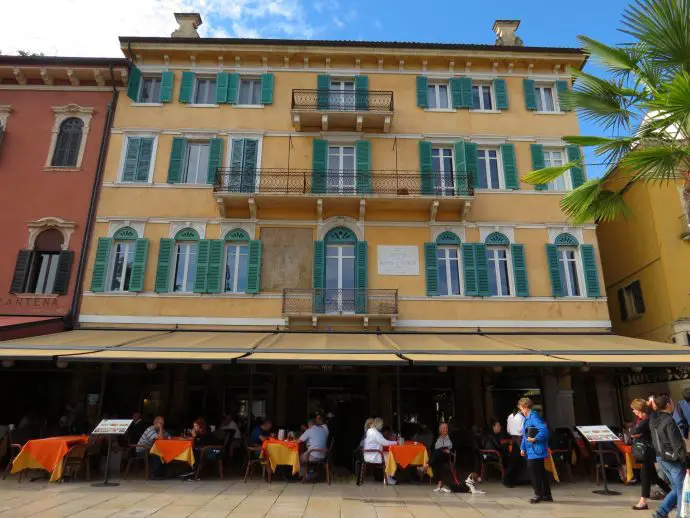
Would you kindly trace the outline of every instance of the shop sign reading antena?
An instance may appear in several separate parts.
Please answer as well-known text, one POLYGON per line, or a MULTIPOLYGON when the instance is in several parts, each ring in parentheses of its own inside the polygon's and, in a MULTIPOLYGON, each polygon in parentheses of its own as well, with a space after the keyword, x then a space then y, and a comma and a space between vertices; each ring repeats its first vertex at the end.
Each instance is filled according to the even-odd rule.
POLYGON ((91 434, 98 435, 124 435, 132 422, 132 419, 107 419, 101 421, 91 434))

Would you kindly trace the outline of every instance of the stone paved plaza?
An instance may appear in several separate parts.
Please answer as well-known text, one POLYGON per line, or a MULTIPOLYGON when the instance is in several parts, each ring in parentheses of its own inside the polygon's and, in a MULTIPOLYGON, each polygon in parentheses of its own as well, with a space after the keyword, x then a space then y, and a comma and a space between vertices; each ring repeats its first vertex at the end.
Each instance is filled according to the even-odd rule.
MULTIPOLYGON (((388 487, 372 482, 359 487, 351 483, 318 484, 245 482, 240 480, 185 482, 176 480, 149 482, 141 480, 124 481, 121 486, 112 488, 96 488, 85 482, 58 484, 24 481, 20 483, 11 478, 0 483, 0 518, 40 517, 45 518, 72 517, 86 518, 163 516, 170 518, 184 517, 207 518, 236 517, 393 518, 451 518, 512 517, 520 518, 543 517, 572 518, 598 516, 604 518, 629 517, 633 512, 629 507, 638 500, 639 487, 614 486, 623 496, 601 496, 592 494, 593 484, 588 481, 555 486, 553 492, 556 503, 532 505, 527 502, 532 493, 528 487, 507 489, 496 483, 483 484, 486 495, 445 494, 437 495, 427 485, 404 485, 388 487)), ((642 512, 640 516, 648 516, 652 513, 642 512)))

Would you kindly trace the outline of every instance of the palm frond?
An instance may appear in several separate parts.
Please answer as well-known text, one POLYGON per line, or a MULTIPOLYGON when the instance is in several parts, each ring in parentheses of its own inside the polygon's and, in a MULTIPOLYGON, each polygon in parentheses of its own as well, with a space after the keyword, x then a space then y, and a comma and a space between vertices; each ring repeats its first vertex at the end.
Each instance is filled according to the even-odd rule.
POLYGON ((662 94, 642 104, 650 114, 654 114, 641 130, 661 132, 667 132, 674 140, 687 139, 690 135, 690 73, 680 72, 674 76, 673 80, 665 86, 665 90, 662 94))
POLYGON ((631 215, 631 211, 625 202, 621 193, 602 188, 602 179, 596 179, 587 182, 564 197, 561 201, 561 208, 572 224, 582 224, 593 221, 600 222, 612 221, 621 217, 628 219, 631 215))
POLYGON ((603 157, 603 162, 616 164, 637 144, 637 137, 618 137, 614 138, 591 136, 568 136, 562 138, 566 143, 588 147, 594 147, 594 153, 596 156, 603 157))
POLYGON ((639 56, 637 53, 629 52, 622 48, 612 47, 581 34, 578 39, 582 44, 585 51, 592 56, 593 59, 604 66, 614 75, 634 73, 638 70, 639 56))
POLYGON ((634 172, 632 181, 642 181, 654 183, 665 183, 679 179, 687 162, 690 157, 690 146, 675 143, 670 145, 647 147, 642 147, 629 152, 620 162, 621 168, 634 172))
POLYGON ((570 162, 562 166, 549 167, 532 171, 522 177, 522 181, 529 184, 536 185, 546 184, 553 181, 562 175, 572 167, 576 167, 582 165, 577 162, 570 162))

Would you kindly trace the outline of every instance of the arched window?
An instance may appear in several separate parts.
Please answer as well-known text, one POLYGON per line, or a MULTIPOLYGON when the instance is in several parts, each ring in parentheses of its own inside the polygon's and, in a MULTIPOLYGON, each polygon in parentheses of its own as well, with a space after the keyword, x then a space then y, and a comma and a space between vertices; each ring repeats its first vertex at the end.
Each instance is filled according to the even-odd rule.
POLYGON ((80 149, 84 124, 81 119, 73 117, 65 120, 61 123, 55 146, 52 162, 52 166, 57 167, 77 167, 79 152, 80 149))
POLYGON ((136 243, 138 236, 137 232, 131 227, 122 227, 114 233, 113 238, 110 266, 110 275, 108 283, 109 291, 128 291, 134 263, 136 243))
POLYGON ((558 266, 563 294, 565 296, 578 296, 582 295, 582 289, 580 277, 580 273, 581 269, 578 252, 579 242, 573 235, 566 233, 562 233, 556 237, 555 244, 557 248, 558 266))
POLYGON ((325 267, 325 312, 355 312, 356 265, 356 248, 357 238, 353 231, 345 227, 336 227, 328 232, 325 237, 326 258, 325 267))
POLYGON ((40 233, 35 240, 33 261, 29 275, 26 292, 40 294, 49 294, 54 293, 55 282, 58 272, 58 265, 63 242, 63 235, 58 229, 47 229, 40 233))
POLYGON ((460 249, 461 241, 457 235, 452 232, 446 231, 440 234, 436 240, 437 277, 438 281, 438 295, 442 296, 457 295, 461 295, 460 260, 460 249))
POLYGON ((510 261, 510 241, 505 235, 499 232, 493 232, 486 237, 485 242, 487 246, 487 254, 489 289, 491 296, 511 296, 511 277, 509 265, 510 261))
POLYGON ((173 283, 172 287, 174 292, 192 292, 194 288, 194 284, 196 276, 199 234, 193 229, 186 228, 179 231, 175 236, 175 255, 173 283))
POLYGON ((230 293, 246 293, 248 281, 249 239, 248 233, 242 229, 233 229, 226 234, 225 241, 225 272, 223 290, 230 293))

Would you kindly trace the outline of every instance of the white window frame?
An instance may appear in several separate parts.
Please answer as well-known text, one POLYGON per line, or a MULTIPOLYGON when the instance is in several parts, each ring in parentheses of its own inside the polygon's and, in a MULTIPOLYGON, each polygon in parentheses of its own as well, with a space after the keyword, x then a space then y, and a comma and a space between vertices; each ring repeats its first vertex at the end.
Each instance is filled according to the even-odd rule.
MULTIPOLYGON (((338 271, 337 276, 338 284, 337 288, 338 292, 337 302, 338 308, 343 309, 343 290, 352 290, 353 294, 353 301, 356 305, 356 291, 357 252, 355 243, 333 243, 331 244, 326 244, 326 249, 338 249, 338 255, 334 257, 330 257, 331 260, 335 258, 338 266, 338 271), (343 288, 343 263, 345 259, 353 259, 353 288, 343 288), (343 252, 344 247, 352 247, 352 256, 345 255, 343 252)), ((328 269, 328 262, 329 257, 326 250, 325 257, 325 263, 324 274, 328 269)), ((355 313, 355 307, 350 311, 335 311, 330 313, 355 313)), ((324 301, 326 313, 328 314, 328 299, 324 301)), ((324 285, 325 293, 331 289, 324 285)))
POLYGON ((580 294, 574 295, 571 294, 572 289, 569 278, 566 274, 566 278, 561 278, 561 283, 563 295, 564 297, 573 298, 585 298, 586 288, 584 281, 583 269, 581 260, 580 247, 578 246, 558 246, 557 248, 559 265, 559 275, 560 273, 560 264, 564 255, 563 253, 567 251, 572 251, 574 255, 574 261, 580 294))
POLYGON ((432 144, 432 150, 431 154, 432 162, 432 171, 434 175, 434 183, 433 187, 435 191, 439 189, 441 190, 441 196, 452 196, 455 189, 455 163, 454 148, 452 145, 444 144, 432 144), (443 168, 443 150, 450 150, 452 180, 450 186, 445 185, 445 171, 443 168), (434 150, 440 150, 439 162, 441 166, 439 171, 433 171, 433 166, 434 150), (437 179, 440 179, 440 185, 435 184, 437 179), (446 194, 449 189, 452 194, 446 194))
POLYGON ((93 107, 85 107, 75 104, 69 104, 61 106, 53 106, 52 109, 55 115, 50 144, 48 153, 43 170, 51 171, 70 170, 80 170, 82 163, 90 128, 90 123, 95 111, 93 107), (75 166, 64 167, 60 166, 53 166, 52 161, 55 150, 60 129, 63 122, 71 118, 77 118, 83 121, 82 136, 75 166))
POLYGON ((462 296, 464 291, 464 283, 462 263, 462 251, 461 246, 455 245, 437 245, 437 250, 444 250, 444 258, 440 259, 436 256, 436 263, 437 275, 439 271, 439 261, 444 261, 446 264, 446 285, 449 291, 452 289, 452 280, 450 267, 455 260, 456 259, 451 258, 449 252, 452 249, 456 250, 457 254, 458 286, 459 290, 457 294, 447 292, 445 293, 438 293, 438 296, 445 297, 453 297, 462 296))
POLYGON ((561 113, 557 90, 555 83, 535 83, 535 95, 541 102, 542 108, 541 110, 537 109, 535 113, 561 113), (544 110, 545 102, 545 97, 543 91, 546 88, 550 88, 552 92, 554 110, 544 110))
MULTIPOLYGON (((565 148, 557 147, 544 147, 543 150, 545 167, 553 167, 553 162, 551 153, 560 152, 562 156, 562 165, 568 164, 567 151, 565 148), (549 153, 549 157, 547 161, 547 153, 549 153)), ((553 182, 549 182, 547 185, 547 190, 554 192, 568 192, 573 190, 571 172, 570 169, 564 172, 561 178, 565 181, 565 189, 557 189, 553 186, 553 182)))
POLYGON ((261 85, 262 81, 260 76, 249 76, 240 76, 238 80, 238 84, 237 97, 235 105, 237 107, 262 107, 264 106, 261 100, 261 85), (242 85, 242 81, 251 81, 255 82, 259 84, 259 97, 256 104, 252 104, 240 103, 242 85))
MULTIPOLYGON (((136 251, 136 240, 114 240, 112 243, 108 265, 108 273, 106 279, 106 292, 115 293, 124 293, 129 291, 128 286, 124 286, 126 278, 126 274, 121 277, 120 284, 120 289, 114 290, 111 288, 114 274, 115 262, 117 251, 117 245, 127 245, 125 260, 131 253, 133 258, 136 251)), ((125 262, 125 270, 126 268, 126 260, 125 262)))
POLYGON ((480 100, 480 107, 475 109, 473 104, 471 111, 478 112, 497 112, 495 94, 492 82, 477 82, 472 84, 472 99, 474 99, 473 92, 474 94, 474 87, 484 88, 488 88, 489 90, 492 107, 488 108, 484 107, 484 100, 483 96, 480 90, 479 102, 480 100))
POLYGON ((356 159, 357 159, 356 150, 356 146, 354 143, 328 142, 327 159, 326 191, 330 194, 356 194, 357 190, 356 159), (339 157, 338 184, 338 192, 331 193, 328 191, 330 174, 331 169, 327 166, 330 159, 330 147, 336 147, 340 149, 339 157), (344 158, 343 147, 353 148, 353 168, 352 172, 354 181, 351 192, 344 188, 343 162, 344 158))
POLYGON ((117 183, 128 185, 138 185, 143 186, 152 184, 155 168, 155 162, 157 154, 158 139, 159 135, 154 133, 138 133, 132 132, 123 135, 120 163, 117 179, 117 183), (144 182, 138 182, 124 181, 123 178, 125 166, 127 149, 129 138, 133 138, 153 138, 152 154, 149 169, 148 181, 144 182))
POLYGON ((336 76, 329 79, 329 109, 333 110, 334 98, 336 101, 336 105, 348 111, 354 111, 356 106, 355 94, 356 90, 355 77, 350 77, 336 76), (345 103, 345 93, 351 91, 344 88, 346 83, 352 83, 352 103, 345 103), (338 102, 338 98, 336 92, 340 92, 343 93, 342 102, 338 102), (337 88, 334 87, 334 83, 341 85, 337 88))
MULTIPOLYGON (((210 156, 210 140, 198 139, 193 140, 187 140, 185 144, 185 148, 182 175, 184 177, 186 176, 190 150, 191 145, 207 145, 209 149, 209 158, 210 156)), ((203 182, 199 182, 191 183, 186 181, 186 179, 181 178, 180 184, 185 185, 198 186, 203 185, 208 186, 205 177, 203 182)), ((199 172, 197 169, 197 180, 199 172)), ((208 174, 206 171, 206 175, 208 174)), ((208 169, 208 163, 207 166, 208 169)))
POLYGON ((202 81, 212 81, 215 83, 217 80, 215 76, 203 76, 196 76, 194 81, 194 85, 190 105, 199 106, 217 106, 215 99, 215 88, 211 91, 212 102, 201 103, 197 103, 196 100, 199 84, 202 81))
MULTIPOLYGON (((505 174, 503 166, 501 150, 499 146, 486 146, 482 145, 477 147, 477 152, 482 151, 495 151, 496 153, 498 172, 498 187, 490 187, 489 185, 490 173, 488 168, 485 169, 487 187, 477 188, 480 190, 505 190, 505 174)), ((481 160, 477 154, 477 161, 481 160)), ((484 162, 489 162, 488 157, 484 162)), ((479 174, 478 169, 476 174, 479 174)))
MULTIPOLYGON (((507 294, 503 295, 490 295, 495 298, 502 298, 515 296, 515 284, 511 249, 510 245, 487 245, 487 254, 489 251, 504 250, 506 253, 506 264, 509 284, 507 294)), ((487 264, 489 272, 489 275, 495 274, 495 270, 492 270, 491 264, 492 262, 487 255, 487 264)), ((498 287, 500 284, 500 276, 496 276, 496 283, 498 287)), ((493 262, 498 265, 499 260, 497 259, 493 262)))
POLYGON ((157 105, 162 104, 160 100, 160 94, 162 86, 162 75, 150 74, 146 74, 141 77, 139 88, 137 94, 137 99, 136 104, 147 105, 157 105), (141 98, 144 88, 144 82, 147 80, 151 80, 156 79, 160 81, 159 94, 159 99, 156 101, 142 101, 141 98))
POLYGON ((238 291, 239 265, 240 249, 243 245, 247 247, 247 265, 249 261, 249 243, 245 241, 232 241, 230 242, 226 242, 224 249, 224 262, 223 273, 222 288, 224 293, 243 294, 247 291, 238 291), (237 252, 236 257, 238 258, 235 263, 234 268, 234 284, 231 291, 226 290, 225 280, 225 276, 228 266, 228 249, 232 247, 236 248, 237 252))
POLYGON ((177 274, 177 258, 179 254, 179 250, 181 246, 188 246, 192 245, 196 246, 196 259, 198 263, 198 258, 199 248, 198 250, 199 241, 188 241, 176 241, 174 251, 174 266, 170 282, 170 292, 179 293, 193 293, 194 287, 194 283, 196 279, 192 282, 192 286, 187 286, 191 253, 191 246, 186 254, 183 267, 184 289, 177 291, 175 289, 175 285, 177 274))
POLYGON ((450 81, 429 81, 427 84, 427 102, 428 106, 427 110, 432 111, 454 111, 452 104, 452 99, 450 81), (441 95, 439 86, 445 86, 446 88, 447 108, 441 108, 440 105, 441 95), (431 99, 428 90, 429 87, 434 87, 434 91, 436 106, 432 107, 431 99))
MULTIPOLYGON (((626 307, 627 317, 622 321, 627 322, 634 319, 640 318, 646 313, 646 309, 642 312, 637 312, 635 307, 635 303, 634 296, 632 291, 632 287, 636 281, 639 285, 640 283, 639 279, 630 283, 622 288, 625 306, 626 307)), ((642 294, 642 301, 644 305, 644 294, 642 294)))

